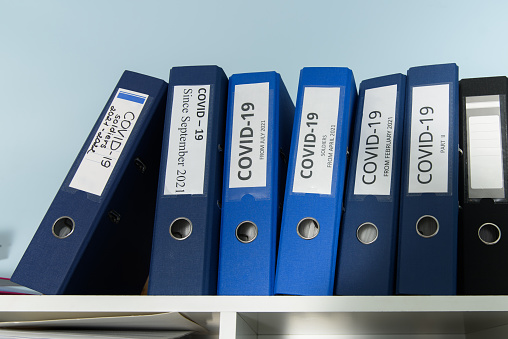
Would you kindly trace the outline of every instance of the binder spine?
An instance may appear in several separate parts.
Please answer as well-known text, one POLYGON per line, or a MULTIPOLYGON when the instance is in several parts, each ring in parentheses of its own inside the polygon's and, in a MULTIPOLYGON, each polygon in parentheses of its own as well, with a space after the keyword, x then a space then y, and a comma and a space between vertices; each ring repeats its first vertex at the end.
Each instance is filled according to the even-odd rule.
POLYGON ((171 68, 165 122, 154 229, 148 293, 160 295, 199 295, 216 294, 221 196, 225 117, 227 89, 227 78, 222 69, 216 66, 187 66, 171 68))
POLYGON ((400 211, 397 293, 402 294, 456 295, 457 275, 458 192, 458 67, 454 64, 439 65, 415 67, 408 70, 407 79, 406 121, 405 126, 402 185, 400 211))
POLYGON ((140 292, 146 279, 149 262, 151 221, 156 196, 150 196, 151 189, 156 183, 159 163, 160 141, 163 132, 159 126, 162 121, 167 85, 164 81, 129 71, 125 71, 112 94, 73 164, 14 273, 12 280, 45 294, 135 294, 140 292), (132 255, 138 259, 126 268, 119 257, 132 255), (147 224, 141 236, 132 235, 139 231, 138 217, 146 220, 147 224), (149 170, 145 175, 139 175, 136 167, 142 160, 149 170), (124 247, 134 239, 139 242, 134 249, 124 247), (136 216, 124 212, 125 206, 132 206, 136 216), (101 279, 103 284, 90 283, 101 279), (94 167, 88 163, 100 163, 94 167))
POLYGON ((346 156, 349 143, 351 116, 356 97, 356 89, 352 72, 346 68, 305 68, 301 71, 297 98, 287 178, 278 257, 275 290, 275 294, 318 295, 331 295, 333 290, 340 219, 346 167, 346 156), (321 157, 321 146, 325 145, 325 156, 321 157))
POLYGON ((396 74, 367 80, 361 82, 348 177, 344 212, 339 241, 335 293, 339 295, 393 295, 395 287, 395 271, 399 205, 400 176, 402 152, 402 143, 405 102, 406 76, 400 74, 396 74))
POLYGON ((236 74, 230 77, 228 112, 226 135, 224 182, 219 271, 218 294, 233 295, 273 295, 275 269, 276 247, 281 212, 279 207, 285 182, 280 180, 284 167, 280 154, 284 142, 283 135, 288 128, 287 124, 291 125, 294 109, 280 76, 275 72, 236 74))
POLYGON ((474 295, 503 295, 508 293, 508 274, 502 269, 508 252, 504 227, 508 220, 508 182, 506 149, 508 145, 507 109, 508 79, 504 76, 482 78, 464 79, 460 80, 460 147, 462 151, 460 159, 460 192, 459 266, 459 294, 474 295))

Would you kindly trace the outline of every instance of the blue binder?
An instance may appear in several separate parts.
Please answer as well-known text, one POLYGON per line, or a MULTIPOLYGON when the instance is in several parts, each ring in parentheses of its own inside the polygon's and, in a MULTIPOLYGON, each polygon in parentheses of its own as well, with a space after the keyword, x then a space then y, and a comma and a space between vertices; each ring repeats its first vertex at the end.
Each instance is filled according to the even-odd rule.
POLYGON ((225 295, 273 295, 277 245, 289 152, 294 113, 294 105, 279 74, 275 72, 236 74, 229 78, 228 107, 226 130, 226 138, 219 263, 218 294, 225 295))
POLYGON ((216 294, 217 288, 218 254, 220 223, 220 205, 222 190, 223 153, 227 92, 227 78, 223 70, 216 66, 186 66, 172 68, 170 72, 168 96, 157 200, 148 293, 154 295, 205 295, 216 294))
POLYGON ((356 88, 352 71, 347 68, 303 68, 300 76, 287 177, 275 285, 275 294, 308 295, 331 295, 333 292, 340 222, 344 189, 347 158, 347 150, 349 145, 351 120, 356 97, 356 88))
POLYGON ((140 294, 148 276, 157 183, 167 85, 164 81, 129 71, 125 71, 94 126, 55 197, 12 277, 12 281, 45 294, 140 294))
POLYGON ((362 81, 360 88, 348 177, 344 213, 340 233, 335 288, 335 295, 393 295, 395 290, 395 272, 398 225, 403 126, 405 106, 406 75, 395 74, 362 81))
POLYGON ((458 192, 458 140, 459 134, 458 67, 454 64, 437 65, 416 67, 407 70, 407 90, 406 113, 400 206, 397 282, 396 293, 401 294, 450 295, 456 294, 457 282, 458 192))

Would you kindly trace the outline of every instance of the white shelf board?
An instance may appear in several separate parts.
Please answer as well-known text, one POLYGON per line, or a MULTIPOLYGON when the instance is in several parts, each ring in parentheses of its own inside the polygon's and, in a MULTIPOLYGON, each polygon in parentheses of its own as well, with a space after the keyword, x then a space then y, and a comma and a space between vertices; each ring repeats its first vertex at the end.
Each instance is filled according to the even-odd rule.
POLYGON ((269 313, 273 312, 312 313, 345 312, 349 313, 360 312, 496 312, 508 312, 508 296, 320 296, 316 297, 298 296, 247 297, 241 296, 45 296, 7 296, 0 296, 0 312, 91 312, 145 313, 168 312, 251 312, 269 313))
POLYGON ((265 297, 218 296, 0 296, 0 321, 12 321, 36 316, 55 317, 78 315, 103 316, 111 314, 135 314, 169 312, 181 312, 216 334, 219 330, 221 314, 232 317, 234 312, 259 335, 309 335, 394 334, 464 334, 487 330, 500 326, 508 325, 508 296, 419 296, 355 297, 336 296, 324 297, 281 296, 265 297))

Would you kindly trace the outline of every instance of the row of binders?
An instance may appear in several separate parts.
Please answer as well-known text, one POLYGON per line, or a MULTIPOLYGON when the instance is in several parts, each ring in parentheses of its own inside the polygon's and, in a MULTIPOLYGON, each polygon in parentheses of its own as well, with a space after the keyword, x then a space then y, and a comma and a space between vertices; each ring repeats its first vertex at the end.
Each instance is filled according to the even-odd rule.
POLYGON ((458 68, 454 63, 410 68, 407 73, 362 80, 358 93, 351 69, 338 67, 302 68, 295 107, 278 73, 274 72, 236 74, 228 78, 219 66, 172 67, 168 84, 162 80, 127 71, 123 74, 12 276, 12 281, 46 294, 139 294, 149 275, 148 294, 157 295, 401 295, 508 294, 508 237, 500 237, 508 222, 507 111, 508 79, 501 77, 458 80, 458 68))

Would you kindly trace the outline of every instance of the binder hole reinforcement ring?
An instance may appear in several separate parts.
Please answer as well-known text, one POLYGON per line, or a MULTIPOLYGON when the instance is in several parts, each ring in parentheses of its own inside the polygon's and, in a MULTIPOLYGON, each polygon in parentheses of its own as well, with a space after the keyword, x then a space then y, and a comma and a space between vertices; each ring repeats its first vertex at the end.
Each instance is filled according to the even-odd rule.
POLYGON ((493 245, 499 242, 499 241, 501 237, 501 232, 498 226, 492 223, 486 223, 481 226, 480 227, 478 231, 478 236, 482 242, 488 245, 493 245))
POLYGON ((316 219, 308 217, 309 218, 304 218, 298 223, 297 228, 297 232, 299 236, 303 239, 308 240, 310 240, 314 238, 319 234, 320 228, 319 224, 316 219))
POLYGON ((52 232, 55 237, 61 239, 67 238, 69 236, 73 233, 75 227, 75 223, 73 219, 69 217, 65 216, 61 217, 55 221, 52 227, 52 232))
POLYGON ((421 217, 417 220, 416 227, 417 234, 421 236, 421 237, 428 238, 434 237, 438 232, 439 230, 439 224, 438 220, 434 217, 429 215, 425 215, 421 217))
POLYGON ((377 240, 378 236, 378 228, 373 224, 368 222, 360 225, 357 230, 357 238, 361 243, 366 245, 371 244, 377 240))
POLYGON ((176 218, 171 224, 169 230, 170 236, 177 240, 184 240, 188 238, 191 234, 192 232, 192 224, 190 220, 186 218, 176 218))
POLYGON ((249 243, 255 240, 258 234, 258 228, 256 224, 250 221, 244 221, 237 226, 236 231, 236 237, 240 242, 245 243, 249 243))

